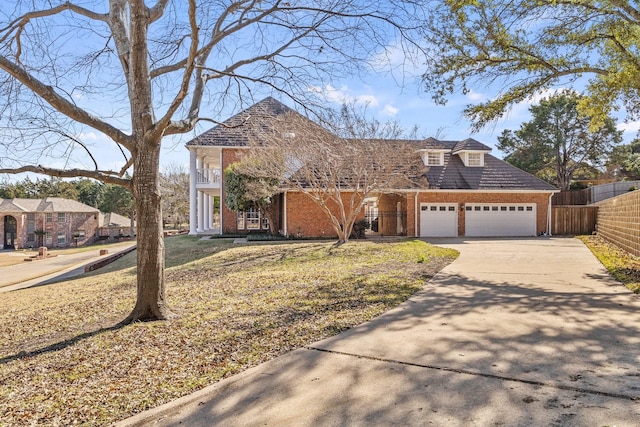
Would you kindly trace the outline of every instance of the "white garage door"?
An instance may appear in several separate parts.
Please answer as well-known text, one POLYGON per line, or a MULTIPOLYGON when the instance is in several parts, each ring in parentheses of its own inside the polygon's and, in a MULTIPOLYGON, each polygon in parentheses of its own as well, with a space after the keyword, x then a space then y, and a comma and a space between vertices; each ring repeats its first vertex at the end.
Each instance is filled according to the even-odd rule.
POLYGON ((443 203, 439 204, 431 203, 423 203, 420 207, 420 236, 425 237, 457 237, 458 233, 458 213, 457 204, 451 204, 443 203))
POLYGON ((465 207, 465 235, 470 237, 533 236, 537 236, 536 227, 536 204, 467 204, 465 207))

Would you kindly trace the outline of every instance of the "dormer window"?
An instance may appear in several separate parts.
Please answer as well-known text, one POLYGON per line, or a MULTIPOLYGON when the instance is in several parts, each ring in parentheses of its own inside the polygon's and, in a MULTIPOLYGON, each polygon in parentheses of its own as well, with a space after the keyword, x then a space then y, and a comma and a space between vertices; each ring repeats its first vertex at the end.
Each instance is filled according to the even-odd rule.
POLYGON ((484 165, 484 158, 483 153, 474 152, 470 152, 468 153, 467 154, 467 166, 472 167, 479 167, 484 165))
POLYGON ((423 160, 425 165, 428 166, 443 166, 444 164, 444 154, 445 153, 441 152, 430 151, 423 154, 423 160))
POLYGON ((458 153, 458 154, 466 167, 484 167, 484 152, 478 151, 463 151, 458 153))

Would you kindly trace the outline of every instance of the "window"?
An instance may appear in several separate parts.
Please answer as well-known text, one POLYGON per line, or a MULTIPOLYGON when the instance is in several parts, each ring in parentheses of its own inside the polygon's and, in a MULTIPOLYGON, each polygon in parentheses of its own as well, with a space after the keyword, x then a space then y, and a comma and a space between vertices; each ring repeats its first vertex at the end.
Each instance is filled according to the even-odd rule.
POLYGON ((57 215, 57 221, 60 222, 65 222, 66 220, 66 214, 63 212, 59 212, 57 215))
POLYGON ((35 234, 31 233, 28 233, 27 236, 27 242, 31 243, 34 242, 35 242, 35 234))
POLYGON ((448 209, 448 211, 455 211, 456 209, 456 207, 454 206, 449 206, 448 209))
POLYGON ((52 223, 53 221, 53 214, 51 213, 46 213, 46 223, 52 223))
POLYGON ((467 153, 467 166, 483 166, 483 153, 467 153))
POLYGON ((66 236, 65 232, 58 232, 57 237, 57 244, 60 245, 65 245, 66 243, 66 236))
POLYGON ((244 230, 245 228, 245 217, 244 212, 237 212, 237 225, 236 225, 238 230, 244 230))
POLYGON ((442 166, 443 164, 443 153, 435 152, 427 152, 425 156, 424 157, 425 164, 428 166, 442 166))
POLYGON ((84 239, 86 234, 85 235, 85 230, 77 230, 75 234, 74 232, 74 237, 77 237, 79 239, 84 239))
POLYGON ((254 209, 250 209, 246 211, 246 229, 251 230, 259 230, 260 228, 260 214, 258 210, 254 209))
POLYGON ((50 232, 47 232, 45 236, 45 244, 48 246, 52 246, 53 242, 53 240, 52 236, 50 232))
POLYGON ((35 213, 27 213, 27 221, 35 221, 35 213))

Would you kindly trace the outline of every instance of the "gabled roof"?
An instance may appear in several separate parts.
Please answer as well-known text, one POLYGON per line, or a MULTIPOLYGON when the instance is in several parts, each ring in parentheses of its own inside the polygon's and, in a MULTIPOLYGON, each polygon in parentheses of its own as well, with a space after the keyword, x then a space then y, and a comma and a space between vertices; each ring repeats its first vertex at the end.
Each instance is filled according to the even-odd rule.
POLYGON ((96 213, 100 210, 73 200, 55 197, 48 197, 44 199, 23 199, 19 198, 11 199, 0 199, 0 212, 23 212, 27 213, 44 212, 63 212, 86 213, 96 213))
POLYGON ((557 190, 554 186, 514 166, 487 153, 491 148, 472 139, 461 141, 428 141, 427 146, 436 148, 448 147, 451 151, 444 154, 444 166, 430 166, 428 171, 425 175, 432 189, 448 190, 458 189, 481 190, 531 190, 550 191, 557 190), (455 153, 462 151, 484 151, 484 167, 466 167, 461 158, 455 153))
POLYGON ((270 119, 274 118, 287 113, 300 114, 270 96, 266 98, 211 129, 203 133, 187 143, 186 146, 206 146, 237 147, 248 146, 251 135, 260 129, 265 130, 270 119))
POLYGON ((491 148, 483 144, 476 140, 471 138, 468 138, 464 140, 457 142, 452 149, 452 153, 455 154, 464 151, 475 151, 490 152, 491 148))
POLYGON ((100 213, 100 217, 99 226, 102 227, 129 227, 131 224, 131 220, 126 217, 113 212, 108 213, 100 213))

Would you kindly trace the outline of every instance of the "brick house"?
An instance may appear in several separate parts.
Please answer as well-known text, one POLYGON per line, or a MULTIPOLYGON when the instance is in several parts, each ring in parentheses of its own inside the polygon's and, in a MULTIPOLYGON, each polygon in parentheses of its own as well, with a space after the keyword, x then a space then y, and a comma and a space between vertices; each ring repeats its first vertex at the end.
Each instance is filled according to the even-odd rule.
MULTIPOLYGON (((401 188, 368 199, 361 216, 372 223, 372 231, 382 235, 402 235, 422 237, 488 236, 533 236, 543 233, 550 234, 551 196, 560 190, 543 181, 491 155, 491 148, 473 139, 458 141, 443 141, 429 138, 421 141, 402 141, 415 147, 416 156, 420 156, 428 170, 424 176, 428 183, 421 188, 401 188)), ((245 123, 250 120, 267 118, 295 112, 273 98, 266 98, 185 144, 190 153, 190 234, 246 233, 268 230, 268 224, 258 211, 234 212, 228 209, 223 202, 225 196, 224 169, 241 158, 243 153, 250 149, 245 123), (214 203, 216 198, 223 203, 214 203), (219 204, 220 210, 213 210, 219 204)), ((329 220, 308 196, 294 190, 284 189, 276 198, 273 208, 277 211, 278 224, 276 228, 284 235, 298 235, 308 237, 333 237, 335 233, 329 220)))
POLYGON ((17 249, 44 246, 51 248, 58 248, 91 244, 97 240, 104 216, 96 209, 76 201, 54 197, 49 197, 44 199, 0 199, 0 249, 17 249))

